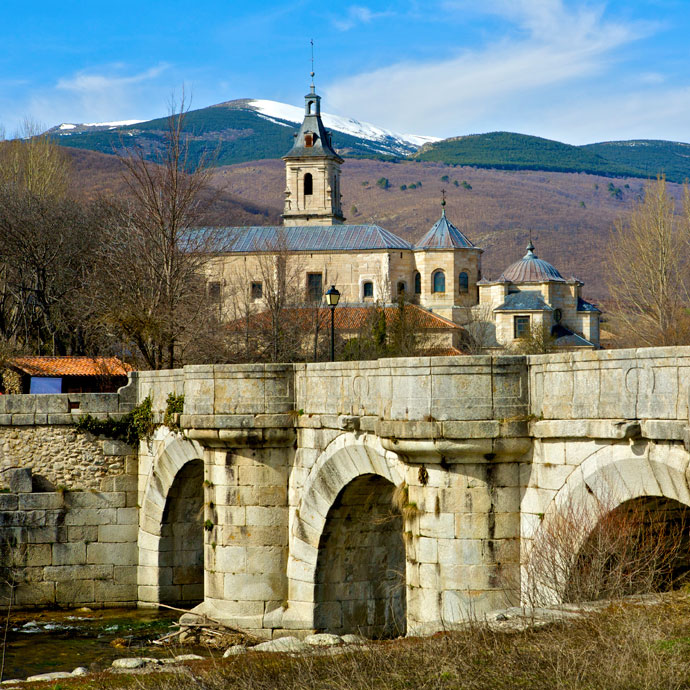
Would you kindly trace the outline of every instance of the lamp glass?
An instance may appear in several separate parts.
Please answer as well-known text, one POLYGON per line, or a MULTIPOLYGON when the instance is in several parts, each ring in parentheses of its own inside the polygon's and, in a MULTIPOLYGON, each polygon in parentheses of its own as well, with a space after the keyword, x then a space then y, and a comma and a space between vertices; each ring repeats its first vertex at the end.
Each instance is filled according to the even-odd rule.
POLYGON ((325 295, 327 304, 334 307, 338 304, 340 296, 339 292, 333 284, 328 290, 325 295))

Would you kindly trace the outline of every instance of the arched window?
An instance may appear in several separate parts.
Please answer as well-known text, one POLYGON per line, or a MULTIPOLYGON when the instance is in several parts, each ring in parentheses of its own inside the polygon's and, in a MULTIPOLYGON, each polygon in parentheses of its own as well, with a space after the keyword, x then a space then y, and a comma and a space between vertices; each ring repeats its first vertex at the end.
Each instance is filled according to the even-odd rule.
POLYGON ((441 293, 445 292, 445 273, 441 270, 437 270, 433 275, 432 279, 433 293, 441 293))
POLYGON ((414 291, 417 295, 421 294, 421 276, 419 272, 415 272, 414 283, 414 291))
POLYGON ((374 289, 373 282, 368 281, 363 283, 363 296, 366 300, 366 298, 373 298, 374 293, 374 289))
POLYGON ((406 292, 406 285, 404 281, 400 281, 397 285, 397 294, 400 295, 404 295, 406 292))
POLYGON ((469 287, 468 274, 465 272, 461 272, 459 275, 459 293, 467 293, 469 287))
POLYGON ((305 196, 313 194, 313 179, 311 173, 306 173, 304 177, 304 192, 305 196))

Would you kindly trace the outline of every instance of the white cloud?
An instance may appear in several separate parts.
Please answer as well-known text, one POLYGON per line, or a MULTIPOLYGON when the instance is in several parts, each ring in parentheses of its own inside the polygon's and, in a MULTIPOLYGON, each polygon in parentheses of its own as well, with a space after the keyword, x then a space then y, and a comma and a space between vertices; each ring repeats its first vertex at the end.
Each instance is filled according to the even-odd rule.
POLYGON ((147 118, 166 115, 166 103, 170 96, 170 85, 160 78, 168 71, 168 65, 162 63, 147 69, 128 73, 125 64, 112 64, 95 71, 81 71, 59 78, 52 88, 45 88, 30 94, 22 110, 48 127, 64 122, 91 122, 147 118))
MULTIPOLYGON (((587 105, 587 89, 582 85, 607 77, 609 69, 616 61, 617 50, 650 32, 652 26, 605 20, 603 7, 558 0, 493 0, 482 13, 499 15, 514 27, 510 38, 501 38, 476 50, 457 51, 455 55, 438 61, 401 61, 369 73, 356 75, 332 85, 325 91, 329 108, 397 130, 440 136, 449 136, 492 129, 491 123, 504 123, 502 128, 523 132, 534 126, 541 134, 538 122, 557 98, 567 101, 576 109, 573 120, 581 118, 587 105)), ((469 4, 463 0, 447 1, 443 6, 446 13, 464 12, 469 4)))
POLYGON ((353 5, 348 8, 344 16, 340 16, 332 20, 334 26, 341 31, 347 31, 359 24, 367 24, 376 19, 390 15, 390 12, 375 12, 364 6, 353 5))

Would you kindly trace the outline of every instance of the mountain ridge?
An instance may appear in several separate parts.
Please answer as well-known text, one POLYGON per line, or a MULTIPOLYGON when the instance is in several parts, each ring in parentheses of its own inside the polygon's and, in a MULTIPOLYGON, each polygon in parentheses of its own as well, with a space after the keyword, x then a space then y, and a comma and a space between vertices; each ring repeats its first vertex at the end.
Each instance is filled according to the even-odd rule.
MULTIPOLYGON (((653 178, 664 173, 669 181, 682 182, 690 177, 690 143, 646 139, 602 142, 576 146, 536 136, 510 132, 493 132, 461 135, 440 140, 423 135, 402 134, 359 120, 323 112, 324 125, 332 131, 334 147, 344 157, 361 158, 432 161, 446 164, 512 170, 540 170, 556 172, 579 172, 615 177, 653 178)), ((184 130, 188 136, 192 164, 212 152, 212 165, 221 166, 281 157, 289 148, 303 118, 303 108, 265 99, 242 98, 188 111, 184 130)), ((123 150, 130 143, 141 146, 152 159, 161 148, 167 117, 143 121, 104 122, 87 124, 63 123, 46 131, 62 145, 110 154, 123 150)))

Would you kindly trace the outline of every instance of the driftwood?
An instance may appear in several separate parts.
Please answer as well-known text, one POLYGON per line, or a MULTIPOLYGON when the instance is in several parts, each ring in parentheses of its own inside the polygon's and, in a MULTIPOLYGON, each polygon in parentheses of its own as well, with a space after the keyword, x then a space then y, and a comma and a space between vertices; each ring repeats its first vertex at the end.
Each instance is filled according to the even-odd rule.
POLYGON ((190 614, 196 616, 200 619, 198 622, 190 623, 173 623, 180 628, 168 633, 157 639, 152 641, 156 645, 164 645, 171 642, 185 633, 192 632, 199 634, 207 634, 216 637, 224 637, 228 635, 241 635, 249 639, 255 639, 255 637, 246 631, 239 628, 227 625, 204 614, 197 613, 165 604, 159 603, 159 607, 179 612, 185 614, 190 614))

